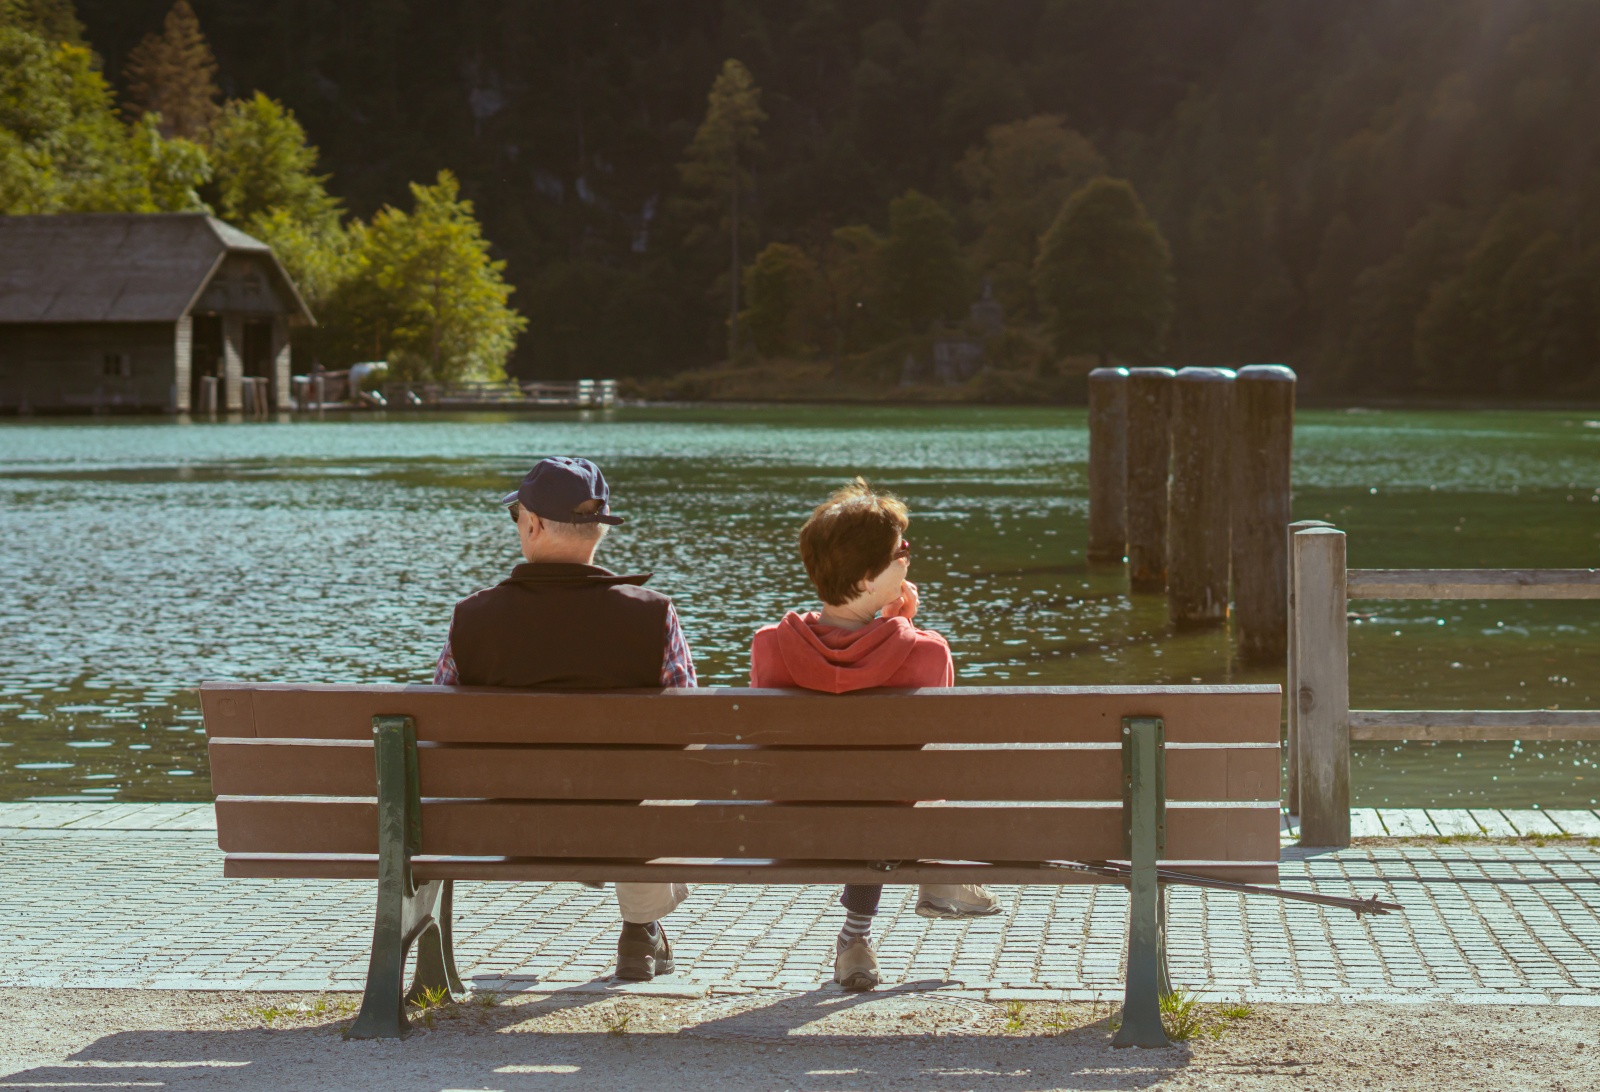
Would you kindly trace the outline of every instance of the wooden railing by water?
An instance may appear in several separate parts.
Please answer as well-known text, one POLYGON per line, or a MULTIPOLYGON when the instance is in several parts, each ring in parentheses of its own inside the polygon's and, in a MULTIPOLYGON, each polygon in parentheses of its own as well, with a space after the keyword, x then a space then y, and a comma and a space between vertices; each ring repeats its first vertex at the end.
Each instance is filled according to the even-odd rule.
POLYGON ((1318 520, 1290 525, 1288 678, 1289 810, 1300 815, 1302 845, 1343 846, 1350 842, 1350 745, 1352 741, 1600 740, 1600 710, 1353 710, 1349 708, 1347 601, 1359 598, 1460 600, 1467 599, 1600 600, 1600 569, 1506 570, 1423 570, 1347 569, 1345 533, 1318 520))

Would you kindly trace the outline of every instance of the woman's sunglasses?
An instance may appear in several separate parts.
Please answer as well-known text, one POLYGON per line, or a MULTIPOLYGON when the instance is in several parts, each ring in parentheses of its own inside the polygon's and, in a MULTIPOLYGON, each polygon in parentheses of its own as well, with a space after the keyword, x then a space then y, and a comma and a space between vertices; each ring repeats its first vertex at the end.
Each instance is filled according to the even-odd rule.
POLYGON ((911 544, 909 540, 902 538, 899 546, 892 555, 891 560, 896 561, 909 558, 911 551, 911 544))

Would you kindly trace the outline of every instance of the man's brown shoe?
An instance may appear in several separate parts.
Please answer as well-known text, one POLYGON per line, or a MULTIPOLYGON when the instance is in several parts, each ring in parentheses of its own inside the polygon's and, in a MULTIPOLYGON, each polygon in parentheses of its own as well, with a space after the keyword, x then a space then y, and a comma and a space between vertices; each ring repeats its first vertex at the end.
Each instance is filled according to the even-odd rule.
POLYGON ((834 980, 847 992, 858 992, 871 990, 879 984, 879 969, 875 954, 867 941, 862 938, 857 938, 845 945, 836 945, 835 968, 834 980))
POLYGON ((675 968, 672 952, 664 928, 657 921, 653 937, 647 926, 624 922, 618 945, 616 978, 633 981, 648 981, 658 975, 671 974, 675 968))

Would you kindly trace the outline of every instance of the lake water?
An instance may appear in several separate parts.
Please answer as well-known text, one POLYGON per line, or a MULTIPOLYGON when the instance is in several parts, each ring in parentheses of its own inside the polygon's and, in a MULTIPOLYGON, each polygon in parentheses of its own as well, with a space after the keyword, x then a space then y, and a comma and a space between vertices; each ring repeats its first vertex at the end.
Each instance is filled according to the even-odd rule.
MULTIPOLYGON (((516 560, 514 532, 495 502, 544 453, 583 453, 602 463, 627 526, 608 537, 600 561, 617 570, 648 570, 677 601, 703 684, 745 685, 750 632, 811 599, 793 542, 809 509, 840 481, 861 472, 909 501, 923 624, 949 636, 961 683, 1066 684, 1281 681, 1278 670, 1239 670, 1226 632, 1170 634, 1161 596, 1130 597, 1122 571, 1086 568, 1085 414, 1074 409, 683 407, 512 416, 234 423, 151 421, 9 421, 0 429, 0 799, 200 800, 210 792, 194 685, 203 679, 294 681, 428 681, 455 600, 499 579, 516 560)), ((1600 564, 1600 423, 1593 412, 1303 412, 1297 430, 1295 516, 1329 519, 1350 533, 1349 564, 1358 567, 1585 567, 1600 564)), ((1600 705, 1600 603, 1357 602, 1351 632, 1353 705, 1376 708, 1594 708, 1600 705)), ((1370 745, 1357 748, 1353 778, 1358 803, 1397 805, 1593 806, 1600 792, 1595 744, 1370 745)))

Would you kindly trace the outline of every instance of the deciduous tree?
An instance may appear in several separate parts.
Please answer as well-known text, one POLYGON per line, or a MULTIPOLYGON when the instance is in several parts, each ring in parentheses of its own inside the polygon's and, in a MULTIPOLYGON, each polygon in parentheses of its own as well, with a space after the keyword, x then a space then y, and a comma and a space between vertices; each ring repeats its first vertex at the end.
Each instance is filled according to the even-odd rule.
POLYGON ((470 201, 460 198, 458 182, 449 171, 441 171, 433 185, 411 184, 413 206, 410 212, 386 205, 367 226, 353 225, 352 266, 348 278, 335 292, 330 310, 359 354, 370 344, 373 358, 387 358, 394 378, 445 382, 503 379, 505 362, 526 322, 507 302, 513 289, 503 279, 504 262, 492 260, 470 201))
POLYGON ((1042 115, 989 128, 984 145, 969 149, 956 168, 956 175, 972 195, 971 216, 982 231, 972 251, 975 269, 991 279, 995 294, 1013 320, 1027 320, 1034 311, 1031 277, 1039 241, 1069 196, 1089 180, 1106 172, 1105 161, 1086 138, 1068 127, 1060 116, 1042 115))
POLYGON ((939 202, 913 189, 890 202, 890 230, 882 252, 882 295, 891 313, 907 331, 921 333, 940 317, 953 317, 971 296, 966 263, 956 236, 954 219, 939 202))
POLYGON ((763 249, 752 264, 743 271, 745 294, 747 305, 740 317, 758 352, 767 357, 794 355, 814 350, 814 336, 821 284, 816 263, 799 247, 784 243, 772 243, 763 249))
POLYGON ((1150 361, 1158 357, 1172 312, 1171 258, 1166 242, 1129 182, 1102 177, 1088 183, 1067 201, 1041 242, 1033 280, 1057 352, 1062 355, 1092 353, 1104 364, 1113 356, 1133 361, 1150 361))

